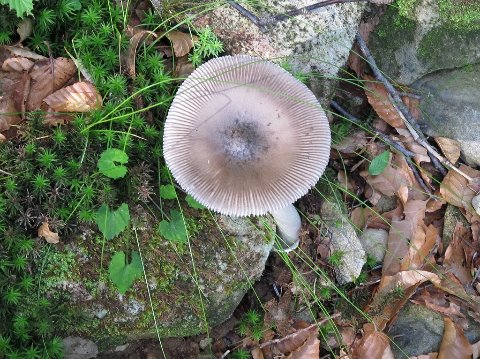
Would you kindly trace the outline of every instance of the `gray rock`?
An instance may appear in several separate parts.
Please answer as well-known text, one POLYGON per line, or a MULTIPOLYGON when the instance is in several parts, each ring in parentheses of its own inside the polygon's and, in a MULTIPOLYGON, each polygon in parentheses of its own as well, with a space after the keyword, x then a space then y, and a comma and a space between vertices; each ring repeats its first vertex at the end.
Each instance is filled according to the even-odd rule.
POLYGON ((419 0, 415 2, 405 2, 396 6, 390 6, 370 38, 370 48, 381 70, 396 81, 405 84, 410 84, 424 75, 439 70, 456 68, 480 62, 480 48, 478 44, 480 40, 480 6, 478 2, 474 1, 460 5, 454 0, 419 0))
POLYGON ((79 337, 70 336, 63 339, 64 353, 66 359, 84 359, 95 358, 98 353, 98 347, 93 341, 79 337))
POLYGON ((480 64, 457 69, 440 71, 426 76, 414 83, 413 87, 419 90, 423 96, 420 106, 423 114, 423 119, 421 123, 425 126, 425 131, 430 135, 447 137, 460 141, 463 158, 471 165, 480 165, 480 99, 477 93, 480 86, 480 64))
MULTIPOLYGON (((210 26, 223 42, 226 52, 230 54, 248 54, 280 62, 288 62, 293 71, 307 72, 316 71, 322 74, 323 81, 313 81, 312 85, 320 95, 330 95, 333 89, 332 84, 328 79, 336 76, 340 67, 344 65, 347 59, 365 6, 364 2, 339 4, 325 7, 309 14, 296 16, 271 26, 266 33, 262 33, 260 29, 236 10, 226 4, 218 7, 195 20, 194 24, 201 27, 210 26)), ((260 9, 248 8, 254 13, 262 17, 269 17, 294 9, 317 3, 317 0, 266 0, 260 9)), ((161 11, 164 7, 158 5, 157 10, 161 11)), ((151 1, 154 5, 158 1, 151 1)))
POLYGON ((374 258, 378 262, 382 262, 386 251, 389 233, 385 230, 381 229, 366 228, 360 237, 360 240, 367 254, 374 258))
MULTIPOLYGON (((442 315, 423 306, 410 303, 407 303, 398 314, 396 319, 390 327, 387 333, 396 345, 391 346, 396 358, 405 358, 405 353, 409 357, 434 352, 438 352, 441 341, 443 337, 444 328, 444 324, 442 315)), ((467 323, 467 328, 463 331, 470 343, 476 343, 480 338, 480 325, 470 318, 467 323)))
POLYGON ((352 282, 360 275, 363 266, 366 262, 366 255, 361 243, 353 226, 348 220, 348 217, 341 211, 341 206, 332 200, 328 200, 323 203, 321 211, 322 218, 326 226, 327 234, 330 239, 331 252, 338 251, 343 254, 341 258, 340 263, 335 269, 335 273, 336 279, 340 285, 352 282))
POLYGON ((443 319, 441 315, 423 306, 408 303, 399 313, 396 320, 392 325, 387 333, 396 345, 391 345, 396 358, 404 358, 406 353, 409 357, 438 351, 440 343, 443 336, 444 326, 443 319))

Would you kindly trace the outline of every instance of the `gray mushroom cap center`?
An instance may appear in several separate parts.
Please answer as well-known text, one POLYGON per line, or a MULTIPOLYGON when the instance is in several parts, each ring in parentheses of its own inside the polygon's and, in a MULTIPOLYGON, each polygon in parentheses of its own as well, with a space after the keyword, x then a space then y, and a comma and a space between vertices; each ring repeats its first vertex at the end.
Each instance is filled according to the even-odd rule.
POLYGON ((242 163, 253 161, 259 161, 268 150, 269 146, 265 131, 259 123, 248 119, 244 114, 240 114, 228 123, 220 132, 220 136, 218 136, 219 144, 223 153, 226 158, 227 162, 242 163))

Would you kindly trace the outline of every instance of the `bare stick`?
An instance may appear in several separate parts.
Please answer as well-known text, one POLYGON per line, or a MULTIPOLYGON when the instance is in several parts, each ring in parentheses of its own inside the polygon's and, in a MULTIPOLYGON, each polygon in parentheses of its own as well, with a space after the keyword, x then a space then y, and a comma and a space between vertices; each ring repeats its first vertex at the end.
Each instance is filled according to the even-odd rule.
POLYGON ((401 99, 397 91, 386 77, 382 74, 377 65, 364 40, 358 32, 356 35, 356 40, 360 48, 371 68, 376 79, 384 85, 389 95, 389 98, 395 108, 401 117, 416 142, 417 142, 424 147, 445 166, 455 171, 471 182, 472 178, 458 169, 449 161, 438 153, 427 141, 425 137, 419 128, 418 125, 410 112, 401 99))
POLYGON ((257 25, 262 32, 267 32, 267 28, 265 26, 265 21, 261 19, 257 16, 235 1, 233 0, 227 0, 228 3, 234 8, 242 15, 248 19, 256 25, 257 25))
POLYGON ((406 158, 406 161, 413 174, 417 181, 425 192, 431 197, 435 197, 430 189, 426 184, 417 168, 413 162, 410 158, 406 158))

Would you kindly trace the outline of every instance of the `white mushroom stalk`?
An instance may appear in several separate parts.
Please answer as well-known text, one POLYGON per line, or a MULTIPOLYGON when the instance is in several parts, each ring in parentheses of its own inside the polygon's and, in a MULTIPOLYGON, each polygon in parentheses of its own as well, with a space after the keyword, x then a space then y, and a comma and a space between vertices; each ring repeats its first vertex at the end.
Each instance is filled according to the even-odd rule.
POLYGON ((297 248, 299 243, 299 234, 301 226, 301 219, 298 212, 294 206, 291 204, 281 209, 270 212, 274 219, 277 227, 277 234, 279 237, 279 248, 276 250, 282 250, 288 253, 289 252, 297 248))
POLYGON ((280 235, 289 251, 298 245, 298 234, 301 223, 300 218, 292 204, 314 186, 324 171, 330 154, 330 130, 326 115, 312 92, 289 73, 274 63, 250 56, 241 55, 222 57, 210 60, 195 70, 181 85, 170 107, 164 130, 164 158, 174 178, 185 191, 206 207, 221 214, 239 217, 272 213, 277 223, 280 235))

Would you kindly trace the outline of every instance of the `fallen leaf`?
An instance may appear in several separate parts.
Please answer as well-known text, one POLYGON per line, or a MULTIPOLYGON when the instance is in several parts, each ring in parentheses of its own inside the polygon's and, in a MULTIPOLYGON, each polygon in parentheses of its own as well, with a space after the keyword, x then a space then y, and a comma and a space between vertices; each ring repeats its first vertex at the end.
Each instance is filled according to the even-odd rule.
POLYGON ((44 99, 43 101, 52 108, 55 112, 88 112, 102 107, 102 98, 95 86, 88 82, 78 82, 74 84, 61 89, 53 93, 44 99))
POLYGON ((157 38, 157 34, 151 31, 143 30, 136 33, 130 38, 129 45, 127 52, 126 63, 127 72, 132 78, 136 78, 136 55, 137 49, 139 44, 143 41, 149 36, 157 38))
POLYGON ((42 122, 42 123, 46 125, 53 126, 62 125, 69 122, 74 119, 74 115, 73 114, 61 113, 55 111, 51 108, 49 107, 42 122))
POLYGON ((451 319, 445 316, 444 321, 445 326, 444 333, 440 347, 438 357, 438 359, 470 359, 472 356, 472 347, 467 339, 464 334, 462 329, 455 325, 451 319))
POLYGON ((382 83, 376 81, 373 77, 364 74, 365 85, 366 89, 365 91, 368 101, 380 118, 386 122, 391 126, 397 128, 405 128, 404 122, 391 102, 388 96, 388 92, 387 91, 382 83))
POLYGON ((433 253, 432 252, 435 246, 440 240, 440 236, 439 229, 432 225, 427 226, 422 224, 420 224, 415 232, 414 232, 409 245, 409 256, 402 261, 402 268, 415 269, 421 269, 428 263, 434 263, 434 259, 430 258, 433 253))
POLYGON ((194 70, 194 66, 192 64, 188 59, 188 56, 184 56, 177 59, 175 66, 174 74, 176 78, 180 79, 184 79, 188 77, 194 70))
POLYGON ((374 326, 369 323, 364 326, 365 333, 363 337, 355 346, 353 352, 353 357, 357 359, 394 359, 394 356, 390 346, 390 340, 388 336, 382 332, 369 328, 374 326))
MULTIPOLYGON (((473 210, 471 207, 471 200, 475 197, 476 193, 466 178, 455 171, 450 170, 443 180, 440 186, 440 193, 447 202, 455 206, 473 210)), ((462 164, 459 168, 459 170, 473 178, 480 178, 480 172, 462 164)))
POLYGON ((395 129, 399 135, 399 140, 403 143, 406 148, 415 154, 413 158, 414 158, 415 162, 420 165, 421 162, 429 162, 431 161, 426 148, 422 146, 416 142, 410 132, 406 129, 400 128, 395 129))
POLYGON ((18 25, 16 30, 20 38, 18 42, 18 44, 22 43, 23 41, 31 35, 33 28, 33 23, 32 19, 27 17, 22 20, 18 25))
POLYGON ((44 56, 40 55, 25 48, 23 48, 12 46, 0 46, 0 47, 5 49, 9 51, 9 52, 12 56, 21 57, 25 57, 32 60, 44 60, 48 59, 44 56))
POLYGON ((59 243, 59 236, 57 233, 53 232, 49 229, 49 225, 47 221, 44 221, 38 229, 37 233, 39 237, 43 237, 48 243, 53 243, 51 244, 59 243))
POLYGON ((472 278, 470 271, 466 266, 466 260, 464 250, 465 245, 471 242, 471 231, 463 226, 462 222, 458 221, 455 227, 451 243, 448 246, 445 252, 443 265, 447 270, 458 278, 463 285, 465 285, 471 282, 472 278))
POLYGON ((2 70, 7 71, 23 72, 24 71, 28 72, 33 66, 34 62, 24 57, 12 57, 5 60, 2 65, 2 70))
POLYGON ((32 80, 32 82, 26 108, 30 111, 39 109, 44 98, 63 87, 76 73, 76 67, 73 61, 69 59, 60 57, 55 59, 52 61, 48 60, 45 64, 34 68, 30 73, 32 80))
POLYGON ((345 154, 351 154, 356 153, 360 150, 363 150, 366 145, 368 141, 366 135, 365 131, 356 131, 352 134, 344 138, 338 143, 333 143, 332 148, 336 150, 345 154))
POLYGON ((21 122, 20 112, 15 106, 13 99, 6 96, 0 97, 0 132, 8 130, 11 126, 21 122))
POLYGON ((480 341, 476 342, 477 343, 472 344, 472 347, 473 359, 478 359, 480 356, 480 341))
POLYGON ((188 54, 193 47, 197 38, 197 37, 189 34, 174 30, 175 31, 170 31, 165 33, 160 36, 164 36, 168 38, 172 44, 174 51, 175 57, 182 57, 188 54))
POLYGON ((392 275, 398 272, 398 271, 408 269, 409 260, 404 259, 409 256, 410 251, 409 246, 410 241, 413 235, 423 223, 423 219, 425 215, 426 207, 426 201, 416 200, 411 200, 406 203, 404 211, 405 218, 401 220, 395 217, 392 221, 391 227, 387 244, 387 249, 384 260, 382 272, 382 275, 392 275))
POLYGON ((443 137, 435 137, 434 139, 440 148, 447 159, 453 164, 457 162, 460 157, 461 151, 460 143, 458 141, 451 139, 443 137))
POLYGON ((305 342, 298 348, 291 352, 292 353, 285 358, 289 359, 318 359, 320 356, 320 342, 317 337, 318 333, 318 330, 308 331, 309 334, 305 342))

